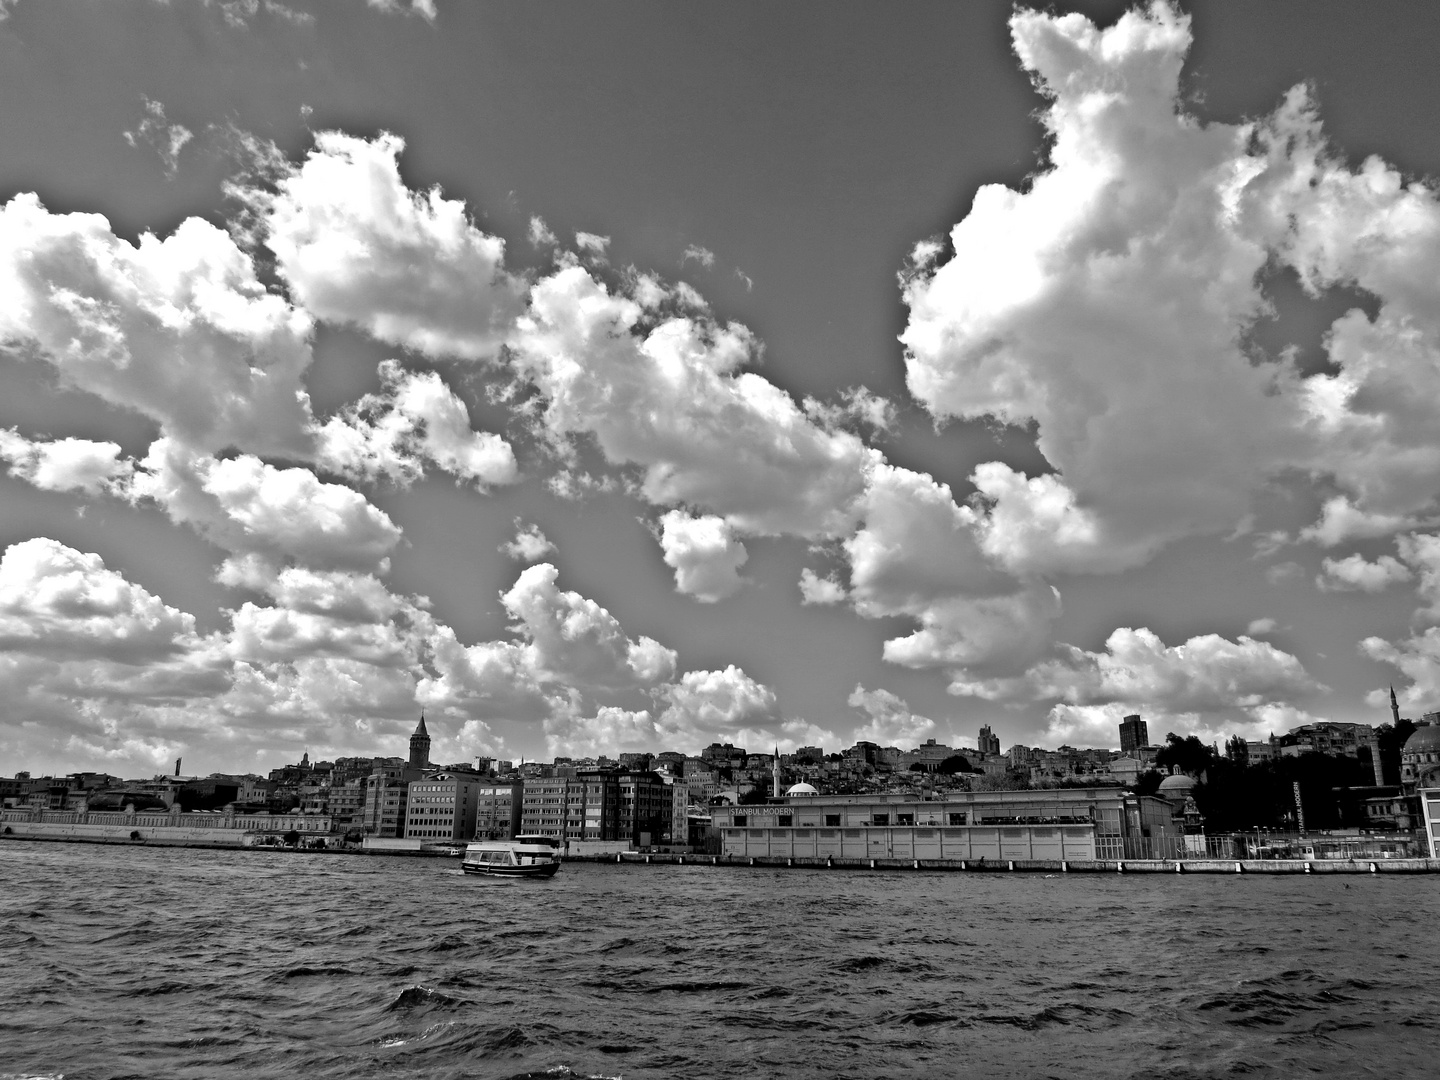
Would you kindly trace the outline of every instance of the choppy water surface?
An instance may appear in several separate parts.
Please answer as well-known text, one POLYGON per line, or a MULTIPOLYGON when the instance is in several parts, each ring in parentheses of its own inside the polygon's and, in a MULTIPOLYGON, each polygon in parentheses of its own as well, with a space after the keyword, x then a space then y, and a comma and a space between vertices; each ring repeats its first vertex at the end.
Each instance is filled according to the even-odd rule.
POLYGON ((941 874, 568 864, 552 882, 493 882, 464 877, 453 860, 145 849, 0 842, 0 1077, 712 1077, 986 1077, 1433 1076, 1440 1072, 1440 877, 1144 877, 941 874))

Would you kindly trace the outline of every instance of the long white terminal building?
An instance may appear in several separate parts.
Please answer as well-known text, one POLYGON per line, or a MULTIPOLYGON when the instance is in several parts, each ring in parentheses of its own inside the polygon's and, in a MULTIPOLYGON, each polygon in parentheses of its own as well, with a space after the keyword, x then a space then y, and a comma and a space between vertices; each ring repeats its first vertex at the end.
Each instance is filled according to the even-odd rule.
POLYGON ((796 784, 784 798, 762 805, 715 807, 712 812, 714 826, 720 830, 723 854, 735 857, 990 860, 1109 860, 1141 857, 1157 848, 1160 837, 1179 842, 1183 831, 1171 804, 1164 799, 1134 795, 1114 787, 943 793, 930 798, 906 794, 887 795, 823 796, 796 784))

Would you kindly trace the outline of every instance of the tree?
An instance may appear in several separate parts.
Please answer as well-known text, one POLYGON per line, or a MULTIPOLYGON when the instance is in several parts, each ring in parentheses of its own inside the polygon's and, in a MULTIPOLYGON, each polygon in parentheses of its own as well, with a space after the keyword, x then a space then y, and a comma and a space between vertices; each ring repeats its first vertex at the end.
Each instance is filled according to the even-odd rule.
POLYGON ((938 770, 942 775, 954 775, 958 773, 968 773, 976 771, 965 756, 957 754, 948 757, 940 763, 938 770))
POLYGON ((1182 772, 1198 777, 1209 770, 1218 759, 1215 751, 1193 735, 1182 738, 1172 733, 1168 733, 1166 745, 1159 750, 1156 756, 1156 764, 1168 770, 1172 766, 1177 768, 1182 772))

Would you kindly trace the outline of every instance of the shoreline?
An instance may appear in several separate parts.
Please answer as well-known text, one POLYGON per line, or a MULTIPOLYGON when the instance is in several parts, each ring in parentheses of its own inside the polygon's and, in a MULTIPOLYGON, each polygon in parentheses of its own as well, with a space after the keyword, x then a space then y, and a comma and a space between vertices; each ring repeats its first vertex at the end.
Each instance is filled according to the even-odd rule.
MULTIPOLYGON (((1148 860, 970 860, 754 856, 625 852, 612 855, 576 855, 563 858, 566 863, 635 866, 700 866, 718 868, 820 869, 842 871, 856 870, 933 873, 1034 874, 1180 874, 1237 875, 1440 874, 1440 859, 1418 858, 1378 859, 1215 859, 1211 858, 1148 860)), ((439 851, 380 851, 328 846, 322 849, 285 847, 199 840, 194 838, 149 835, 141 839, 11 833, 0 840, 33 843, 93 844, 116 847, 155 847, 258 852, 284 852, 302 855, 336 855, 456 858, 439 851)))

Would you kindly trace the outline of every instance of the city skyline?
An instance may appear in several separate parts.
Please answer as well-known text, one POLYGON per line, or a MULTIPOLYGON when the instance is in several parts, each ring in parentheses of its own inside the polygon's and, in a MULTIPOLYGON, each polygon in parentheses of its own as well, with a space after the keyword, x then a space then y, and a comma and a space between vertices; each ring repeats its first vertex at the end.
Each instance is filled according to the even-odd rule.
POLYGON ((1316 720, 1384 724, 1392 682, 1407 717, 1440 708, 1440 432, 1430 420, 1440 339, 1432 293, 1440 223, 1440 100, 1422 50, 1440 13, 1378 21, 1350 5, 1082 4, 1049 16, 1002 4, 547 8, 435 3, 17 3, 0 6, 0 133, 14 149, 0 175, 0 771, 163 771, 177 756, 241 774, 276 756, 400 755, 422 710, 440 762, 771 745, 974 745, 983 726, 1009 745, 1118 745, 1117 724, 1139 714, 1151 737, 1262 738, 1316 720))

